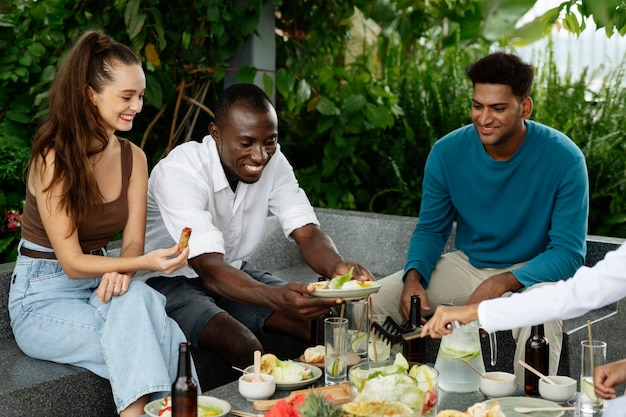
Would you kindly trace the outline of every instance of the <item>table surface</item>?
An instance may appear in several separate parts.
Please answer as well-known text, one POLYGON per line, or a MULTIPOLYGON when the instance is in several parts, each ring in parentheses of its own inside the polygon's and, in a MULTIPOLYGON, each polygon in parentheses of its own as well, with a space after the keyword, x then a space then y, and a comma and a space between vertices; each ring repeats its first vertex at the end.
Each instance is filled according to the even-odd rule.
MULTIPOLYGON (((232 410, 242 411, 255 414, 264 413, 254 410, 252 401, 247 400, 238 393, 238 382, 236 381, 230 383, 205 392, 204 395, 206 395, 222 399, 230 403, 232 410)), ((487 398, 479 391, 461 394, 457 393, 450 393, 440 389, 439 394, 438 411, 446 409, 465 410, 473 404, 487 400, 487 398)), ((277 399, 285 397, 290 394, 290 391, 285 391, 279 390, 270 399, 277 399)), ((562 417, 576 417, 578 413, 571 411, 565 411, 562 417)), ((323 385, 323 380, 319 381, 313 386, 319 386, 323 385)), ((534 413, 535 417, 540 414, 534 413)))

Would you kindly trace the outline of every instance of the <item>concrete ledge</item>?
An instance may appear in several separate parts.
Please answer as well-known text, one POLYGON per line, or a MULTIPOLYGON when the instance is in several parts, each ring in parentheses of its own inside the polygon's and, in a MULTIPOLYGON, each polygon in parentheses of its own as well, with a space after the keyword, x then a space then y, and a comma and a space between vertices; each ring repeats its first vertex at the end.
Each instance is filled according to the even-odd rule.
MULTIPOLYGON (((7 303, 12 264, 0 265, 0 366, 4 373, 0 381, 0 415, 33 417, 50 415, 55 410, 62 410, 65 416, 116 416, 108 381, 80 368, 32 359, 25 356, 16 345, 9 323, 7 303)), ((409 240, 416 223, 417 218, 326 209, 316 209, 322 227, 334 240, 339 250, 345 257, 359 262, 368 267, 376 277, 381 278, 404 267, 409 240)), ((594 337, 609 342, 608 361, 625 357, 620 338, 626 327, 626 310, 619 302, 592 312, 582 318, 565 322, 564 347, 559 373, 577 375, 581 340, 586 337, 586 319, 594 321, 594 337)), ((317 275, 305 265, 295 243, 286 239, 276 219, 270 217, 263 241, 248 260, 258 268, 267 269, 283 279, 303 282, 314 282, 317 275)), ((203 390, 208 390, 235 380, 239 374, 213 353, 194 349, 193 354, 203 390)), ((295 358, 301 354, 305 346, 297 340, 280 334, 261 337, 266 350, 282 358, 295 358)), ((586 265, 594 265, 608 251, 617 248, 624 240, 589 235, 586 265)), ((498 364, 494 369, 511 370, 514 345, 510 332, 498 332, 498 364)), ((427 362, 435 362, 439 341, 427 339, 427 362)), ((489 369, 487 341, 483 347, 485 363, 489 369)), ((119 242, 110 244, 111 255, 115 255, 119 242)), ((453 236, 448 243, 446 250, 453 248, 453 236)))

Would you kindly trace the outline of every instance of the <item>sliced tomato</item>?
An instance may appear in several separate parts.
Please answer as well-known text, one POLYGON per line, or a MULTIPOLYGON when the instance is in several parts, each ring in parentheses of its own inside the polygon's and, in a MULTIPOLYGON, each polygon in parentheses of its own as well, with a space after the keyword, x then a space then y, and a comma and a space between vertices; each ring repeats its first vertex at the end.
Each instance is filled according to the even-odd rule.
POLYGON ((429 391, 424 394, 424 399, 422 413, 425 413, 434 407, 437 403, 437 395, 435 391, 429 391))

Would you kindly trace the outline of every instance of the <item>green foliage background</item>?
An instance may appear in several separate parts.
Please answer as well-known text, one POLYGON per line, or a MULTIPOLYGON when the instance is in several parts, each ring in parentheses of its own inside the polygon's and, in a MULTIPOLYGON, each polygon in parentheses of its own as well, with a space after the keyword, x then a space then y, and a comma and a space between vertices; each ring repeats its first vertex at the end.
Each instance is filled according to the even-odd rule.
MULTIPOLYGON (((511 45, 527 43, 542 36, 549 25, 564 15, 553 11, 549 16, 513 30, 517 21, 536 0, 358 0, 351 2, 335 0, 265 0, 243 3, 220 0, 95 0, 87 2, 80 0, 9 0, 0 4, 0 212, 21 207, 24 191, 21 174, 39 118, 45 111, 47 91, 60 59, 75 37, 86 28, 101 27, 115 39, 133 46, 144 58, 148 84, 145 107, 133 130, 123 134, 143 148, 153 165, 176 144, 205 136, 212 106, 228 71, 238 70, 238 82, 251 82, 258 70, 251 67, 233 68, 229 61, 255 31, 263 7, 276 7, 276 69, 274 86, 267 74, 262 78, 268 91, 276 87, 276 104, 280 120, 280 142, 314 206, 418 216, 424 161, 435 139, 469 121, 471 86, 464 73, 465 66, 495 48, 514 50, 511 45), (353 36, 355 5, 382 28, 376 46, 363 45, 366 52, 349 62, 345 56, 353 36)), ((608 76, 599 90, 593 93, 588 86, 592 74, 585 73, 578 79, 559 76, 549 51, 536 59, 537 79, 533 95, 535 106, 534 119, 564 131, 584 150, 589 166, 591 189, 590 233, 626 237, 624 130, 626 122, 623 66, 608 76)), ((19 234, 0 229, 0 263, 14 258, 19 234)), ((623 30, 617 14, 605 26, 623 30)))

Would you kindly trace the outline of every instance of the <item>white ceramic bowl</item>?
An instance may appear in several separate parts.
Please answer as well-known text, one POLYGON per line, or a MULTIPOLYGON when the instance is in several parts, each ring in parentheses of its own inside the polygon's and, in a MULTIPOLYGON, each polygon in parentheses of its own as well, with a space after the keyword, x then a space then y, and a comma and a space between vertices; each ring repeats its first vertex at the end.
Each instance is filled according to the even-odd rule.
POLYGON ((242 396, 251 401, 267 399, 274 394, 276 387, 275 379, 272 375, 261 373, 260 375, 263 382, 253 382, 254 374, 248 373, 243 375, 239 378, 238 387, 239 391, 242 396))
POLYGON ((512 396, 516 392, 515 375, 510 373, 497 371, 485 372, 485 378, 481 378, 480 390, 485 395, 492 398, 512 396))
POLYGON ((573 398, 576 393, 577 386, 577 382, 575 379, 565 376, 549 376, 547 377, 557 384, 550 384, 543 378, 539 380, 539 392, 541 397, 556 402, 565 402, 573 398))

